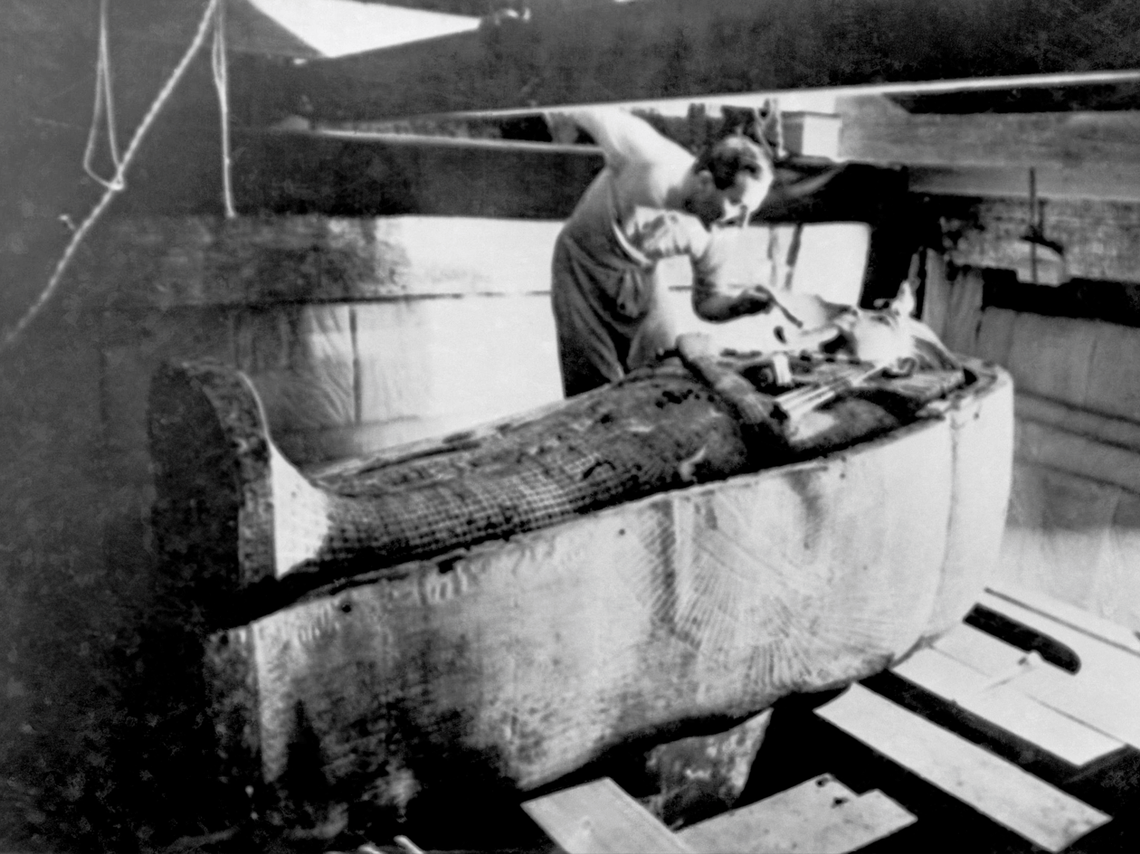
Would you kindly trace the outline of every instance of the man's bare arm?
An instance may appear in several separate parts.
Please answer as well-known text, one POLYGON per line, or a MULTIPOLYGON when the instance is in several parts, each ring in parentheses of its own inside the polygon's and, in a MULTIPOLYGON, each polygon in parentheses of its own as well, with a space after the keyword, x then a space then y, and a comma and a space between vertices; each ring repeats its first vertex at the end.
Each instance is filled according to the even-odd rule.
POLYGON ((698 289, 694 289, 693 309, 703 319, 713 322, 722 322, 745 316, 767 312, 773 307, 774 301, 765 287, 756 286, 733 294, 709 291, 700 294, 698 289))
POLYGON ((608 161, 616 166, 628 162, 654 163, 691 162, 693 158, 684 148, 658 133, 650 124, 619 107, 601 107, 550 111, 545 115, 552 137, 565 140, 570 137, 568 130, 571 125, 586 131, 603 150, 608 161))

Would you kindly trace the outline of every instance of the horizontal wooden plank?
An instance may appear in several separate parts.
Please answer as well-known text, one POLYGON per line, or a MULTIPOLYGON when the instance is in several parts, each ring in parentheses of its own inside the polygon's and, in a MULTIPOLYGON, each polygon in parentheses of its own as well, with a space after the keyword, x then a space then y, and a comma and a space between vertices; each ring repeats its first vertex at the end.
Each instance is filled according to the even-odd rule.
POLYGON ((1004 760, 902 708, 857 684, 838 698, 816 710, 816 714, 907 769, 1033 843, 1050 851, 1059 851, 1097 827, 1109 821, 1111 817, 1070 796, 1004 760))
POLYGON ((858 97, 838 102, 843 121, 840 137, 840 154, 843 158, 868 162, 924 165, 1056 167, 1075 168, 1087 164, 1140 165, 1140 111, 1082 111, 1031 113, 944 114, 864 109, 858 97))
MULTIPOLYGON (((995 197, 1028 199, 1029 193, 1027 170, 1024 166, 913 166, 908 171, 910 192, 931 195, 991 198, 995 197)), ((1135 166, 1102 163, 1084 165, 1076 168, 1056 166, 1041 166, 1036 169, 1036 192, 1039 198, 1063 200, 1086 199, 1129 202, 1140 201, 1140 174, 1135 166)))
POLYGON ((1103 484, 1110 484, 1135 493, 1140 491, 1140 466, 1136 464, 1137 452, 1112 443, 1084 436, 1035 421, 1026 420, 1018 423, 1017 443, 1015 447, 1016 460, 1024 468, 1031 466, 1042 466, 1103 484))
POLYGON ((448 136, 390 130, 372 130, 343 126, 320 124, 311 130, 304 129, 290 132, 299 140, 309 137, 352 140, 365 143, 372 142, 392 145, 431 146, 464 149, 487 149, 508 152, 536 152, 593 157, 603 157, 603 150, 596 145, 580 144, 561 144, 554 142, 448 136))
MULTIPOLYGON (((942 636, 934 644, 934 648, 956 660, 992 678, 1000 674, 1011 675, 1014 669, 1026 661, 1026 652, 1016 647, 971 626, 963 624, 942 636)), ((1054 667, 1045 661, 1034 666, 1054 667)))
POLYGON ((914 822, 915 817, 881 792, 873 791, 859 796, 829 775, 821 775, 756 803, 712 818, 680 831, 678 835, 695 850, 728 854, 780 854, 784 852, 816 852, 820 854, 840 854, 863 847, 914 822))
POLYGON ((695 850, 673 833, 609 778, 604 778, 525 802, 521 806, 536 823, 569 854, 661 854, 691 852, 695 850))
POLYGON ((1123 747, 1123 743, 1066 716, 1005 684, 994 684, 994 677, 973 668, 936 649, 920 652, 892 670, 905 679, 1019 737, 1034 744, 1074 765, 1082 765, 1123 747))
MULTIPOLYGON (((1019 421, 1030 421, 1052 427, 1065 432, 1116 445, 1133 453, 1140 454, 1140 422, 1128 419, 1108 416, 1101 413, 1062 403, 1019 390, 1015 396, 1015 413, 1019 421)), ((1018 603, 1050 615, 1057 619, 1064 613, 1065 618, 1060 620, 1074 627, 1096 625, 1090 632, 1102 639, 1123 645, 1140 655, 1140 640, 1125 627, 1097 617, 1090 612, 1020 586, 1014 587, 1003 582, 1001 587, 991 587, 991 592, 1014 603, 1018 603)))
POLYGON ((753 846, 763 843, 766 850, 785 849, 802 831, 803 824, 818 821, 837 805, 855 800, 856 793, 830 775, 825 773, 755 803, 723 813, 680 830, 677 835, 695 850, 724 852, 758 850, 753 846))
MULTIPOLYGON (((1034 612, 1066 627, 1102 641, 1116 647, 1140 656, 1140 638, 1126 627, 1098 616, 1087 610, 1055 598, 1044 593, 1007 580, 988 584, 986 592, 992 596, 1034 612)), ((1108 434, 1104 426, 1097 426, 1095 434, 1127 444, 1135 444, 1136 450, 1140 453, 1140 425, 1135 425, 1130 422, 1121 422, 1120 435, 1108 434)), ((1102 418, 1092 413, 1072 413, 1081 418, 1095 419, 1097 425, 1120 420, 1102 418)), ((1044 407, 1047 402, 1034 400, 1034 409, 1027 411, 1030 417, 1039 418, 1038 407, 1044 407)), ((1017 414, 1021 416, 1023 402, 1019 396, 1017 400, 1017 414)))
POLYGON ((988 593, 980 599, 985 606, 1045 633, 1075 650, 1081 659, 1081 670, 1073 676, 1046 665, 1033 668, 1011 683, 1023 692, 1060 711, 1136 747, 1140 747, 1140 716, 1135 712, 1140 706, 1140 656, 1100 640, 1038 612, 988 593))

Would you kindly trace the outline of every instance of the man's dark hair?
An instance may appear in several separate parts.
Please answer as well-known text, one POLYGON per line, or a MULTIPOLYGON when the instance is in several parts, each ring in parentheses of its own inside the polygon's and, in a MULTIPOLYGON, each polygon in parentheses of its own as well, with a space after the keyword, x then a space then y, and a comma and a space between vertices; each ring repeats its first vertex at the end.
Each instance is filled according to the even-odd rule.
POLYGON ((773 158, 765 143, 757 140, 741 130, 736 130, 709 145, 698 157, 694 165, 694 172, 706 170, 710 172, 715 187, 720 190, 724 190, 734 185, 738 173, 743 172, 758 178, 773 171, 773 158))

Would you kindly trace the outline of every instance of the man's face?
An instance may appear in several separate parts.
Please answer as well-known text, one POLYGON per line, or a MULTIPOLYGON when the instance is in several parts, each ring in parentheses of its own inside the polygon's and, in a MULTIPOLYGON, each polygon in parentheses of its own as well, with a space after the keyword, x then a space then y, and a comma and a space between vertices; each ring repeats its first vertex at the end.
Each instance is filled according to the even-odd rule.
POLYGON ((717 221, 725 224, 746 225, 753 214, 757 211, 770 188, 772 181, 771 173, 767 171, 754 175, 742 171, 737 173, 735 182, 731 187, 718 191, 721 197, 722 214, 717 221))
POLYGON ((743 171, 737 173, 734 184, 722 190, 715 187, 709 174, 705 173, 707 179, 703 184, 703 190, 694 201, 693 210, 707 225, 715 224, 723 226, 731 225, 744 226, 759 207, 769 190, 772 182, 771 171, 766 170, 758 175, 743 171))

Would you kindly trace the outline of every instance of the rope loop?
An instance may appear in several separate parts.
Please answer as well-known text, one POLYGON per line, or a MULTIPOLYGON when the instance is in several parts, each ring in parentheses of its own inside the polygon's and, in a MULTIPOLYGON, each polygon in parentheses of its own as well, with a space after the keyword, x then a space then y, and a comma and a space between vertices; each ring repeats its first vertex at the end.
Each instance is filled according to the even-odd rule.
MULTIPOLYGON (((209 0, 190 45, 163 86, 135 131, 125 152, 117 165, 115 177, 109 182, 99 181, 106 186, 106 191, 81 224, 74 231, 46 286, 35 301, 0 341, 0 352, 13 346, 25 329, 37 316, 59 287, 65 272, 82 241, 118 192, 125 186, 124 176, 146 134, 204 42, 221 0, 209 0)), ((103 85, 110 83, 108 74, 103 85)))
POLYGON ((211 63, 214 81, 218 96, 221 132, 223 198, 226 218, 231 219, 236 216, 232 187, 231 150, 229 126, 228 77, 224 12, 225 4, 219 3, 216 10, 213 41, 211 53, 211 63))
POLYGON ((95 78, 96 82, 92 120, 84 152, 83 167, 90 177, 104 187, 118 191, 126 186, 119 171, 122 161, 118 148, 114 114, 108 40, 108 10, 109 0, 100 0, 99 30, 95 78), (96 173, 92 165, 97 139, 99 121, 105 114, 109 153, 117 174, 109 181, 96 173))

